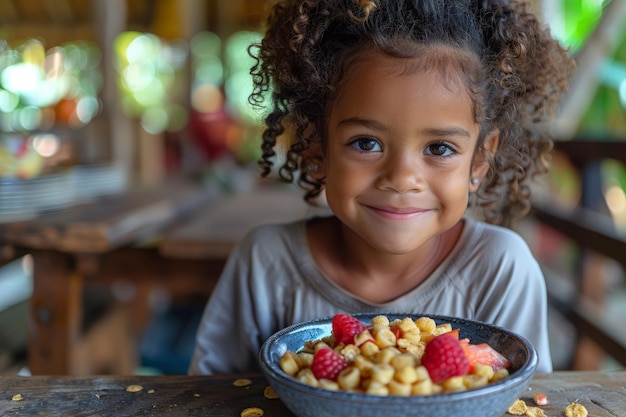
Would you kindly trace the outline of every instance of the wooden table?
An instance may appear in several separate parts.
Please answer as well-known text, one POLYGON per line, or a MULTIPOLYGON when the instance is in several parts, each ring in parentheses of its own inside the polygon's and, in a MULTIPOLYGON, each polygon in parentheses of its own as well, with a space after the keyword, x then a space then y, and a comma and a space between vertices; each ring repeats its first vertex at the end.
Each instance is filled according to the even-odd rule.
MULTIPOLYGON (((141 377, 125 376, 69 377, 0 377, 0 416, 44 416, 48 417, 91 416, 187 416, 239 416, 242 410, 249 407, 258 407, 264 410, 266 416, 281 417, 294 417, 280 400, 264 398, 263 392, 267 384, 264 378, 258 374, 246 375, 214 376, 207 377, 171 376, 141 377), (234 387, 233 382, 239 378, 248 378, 253 382, 247 387, 234 387), (138 392, 127 392, 126 388, 131 385, 139 385, 144 388, 138 392), (23 400, 16 401, 11 398, 19 393, 23 400)), ((609 372, 558 372, 548 375, 537 375, 520 398, 533 406, 532 397, 533 392, 544 392, 551 403, 540 407, 548 417, 563 416, 565 407, 570 403, 576 401, 585 406, 592 417, 607 417, 626 416, 626 371, 609 372)))
MULTIPOLYGON (((122 343, 120 328, 130 321, 135 331, 147 323, 149 313, 146 308, 151 288, 164 288, 173 294, 186 294, 208 297, 234 244, 254 225, 271 221, 284 221, 305 216, 307 208, 300 195, 287 188, 260 184, 250 193, 226 195, 217 193, 202 184, 176 180, 150 188, 133 190, 121 195, 107 197, 56 212, 49 213, 32 220, 0 224, 0 241, 11 246, 19 254, 31 254, 34 262, 34 285, 30 308, 30 330, 28 366, 33 375, 86 375, 96 373, 131 373, 133 365, 130 358, 118 367, 103 371, 95 367, 95 361, 80 343, 84 317, 83 296, 86 285, 109 285, 116 283, 132 286, 137 308, 108 326, 115 336, 92 342, 92 351, 103 351, 102 347, 114 340, 118 345, 122 343)), ((109 353, 110 361, 115 361, 116 353, 109 353)))

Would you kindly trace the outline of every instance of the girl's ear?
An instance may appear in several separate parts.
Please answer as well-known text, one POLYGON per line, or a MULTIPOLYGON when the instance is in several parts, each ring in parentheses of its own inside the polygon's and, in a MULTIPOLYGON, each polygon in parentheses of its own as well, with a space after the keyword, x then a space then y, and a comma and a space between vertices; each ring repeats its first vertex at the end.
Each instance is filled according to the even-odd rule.
POLYGON ((481 183, 490 168, 490 161, 492 161, 496 153, 499 142, 499 130, 494 130, 487 134, 484 140, 483 145, 478 151, 475 156, 473 165, 471 171, 469 190, 471 192, 476 192, 480 186, 481 183))
POLYGON ((323 178, 326 174, 324 153, 323 152, 321 141, 317 140, 311 143, 308 149, 303 152, 304 168, 307 172, 312 178, 319 179, 323 178))

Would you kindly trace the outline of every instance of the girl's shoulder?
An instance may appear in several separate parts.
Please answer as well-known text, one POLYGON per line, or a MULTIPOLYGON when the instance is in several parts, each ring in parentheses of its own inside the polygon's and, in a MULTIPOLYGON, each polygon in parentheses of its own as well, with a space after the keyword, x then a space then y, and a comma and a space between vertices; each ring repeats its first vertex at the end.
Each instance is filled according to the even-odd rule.
POLYGON ((294 242, 294 243, 300 240, 300 238, 304 236, 306 224, 306 220, 303 219, 293 221, 278 223, 267 223, 254 226, 244 237, 239 244, 262 242, 265 245, 294 242))
POLYGON ((472 248, 477 251, 488 251, 494 255, 500 253, 504 254, 509 253, 514 253, 520 255, 526 253, 531 256, 531 249, 524 237, 519 233, 512 229, 475 220, 466 220, 466 224, 463 236, 464 246, 472 248))

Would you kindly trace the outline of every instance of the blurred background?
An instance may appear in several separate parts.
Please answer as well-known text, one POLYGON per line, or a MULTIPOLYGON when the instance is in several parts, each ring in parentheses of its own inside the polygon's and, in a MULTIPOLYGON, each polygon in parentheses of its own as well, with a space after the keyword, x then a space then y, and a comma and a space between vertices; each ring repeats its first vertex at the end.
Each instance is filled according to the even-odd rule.
MULTIPOLYGON (((246 189, 256 172, 261 117, 246 102, 251 89, 247 46, 262 36, 262 20, 272 0, 0 0, 0 225, 26 222, 51 211, 63 210, 87 200, 118 194, 138 185, 158 184, 171 176, 186 175, 223 188, 246 189)), ((526 237, 544 269, 551 295, 550 325, 555 369, 623 368, 626 364, 626 287, 623 268, 626 262, 626 29, 626 0, 533 0, 533 8, 561 42, 577 57, 578 72, 554 126, 557 141, 551 174, 536 187, 534 213, 515 227, 526 237)), ((28 372, 29 304, 32 291, 33 261, 0 236, 0 373, 28 372)), ((134 372, 185 373, 193 332, 170 334, 173 330, 195 326, 199 310, 174 309, 158 291, 152 293, 154 312, 136 335, 134 372), (173 337, 185 343, 175 353, 167 344, 173 337)), ((96 313, 111 301, 100 289, 85 289, 86 311, 96 313)))

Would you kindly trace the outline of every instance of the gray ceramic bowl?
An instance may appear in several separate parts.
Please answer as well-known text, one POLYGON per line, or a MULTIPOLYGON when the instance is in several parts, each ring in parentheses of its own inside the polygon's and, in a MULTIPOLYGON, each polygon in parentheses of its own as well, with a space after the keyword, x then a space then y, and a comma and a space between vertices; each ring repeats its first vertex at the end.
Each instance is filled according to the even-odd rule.
MULTIPOLYGON (((279 359, 286 350, 297 352, 302 349, 306 341, 318 339, 331 334, 331 318, 327 318, 293 325, 278 332, 267 339, 259 353, 261 368, 269 383, 279 395, 284 404, 295 414, 300 417, 370 417, 391 416, 414 417, 466 417, 470 416, 491 417, 502 417, 507 409, 521 394, 530 381, 537 367, 537 353, 530 343, 522 337, 506 329, 480 322, 464 319, 427 314, 438 323, 451 323, 454 328, 460 328, 460 338, 468 337, 474 345, 485 341, 511 361, 510 376, 487 386, 466 391, 425 396, 397 397, 390 396, 384 397, 358 393, 334 392, 309 386, 285 374, 279 366, 279 359)), ((378 314, 356 314, 355 317, 367 324, 378 314)), ((414 314, 383 314, 391 319, 408 317, 417 318, 421 315, 414 314)))

